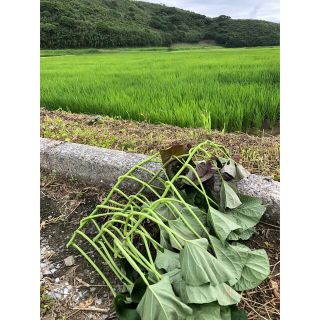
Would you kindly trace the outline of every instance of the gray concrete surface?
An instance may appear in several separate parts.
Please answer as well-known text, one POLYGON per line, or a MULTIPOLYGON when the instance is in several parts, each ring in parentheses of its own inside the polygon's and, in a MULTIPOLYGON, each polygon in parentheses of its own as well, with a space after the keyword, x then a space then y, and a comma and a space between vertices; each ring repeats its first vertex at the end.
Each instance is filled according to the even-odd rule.
MULTIPOLYGON (((44 138, 41 138, 40 146, 41 158, 41 169, 47 171, 52 172, 62 177, 73 178, 86 185, 111 187, 117 181, 118 177, 124 174, 133 166, 139 162, 147 158, 147 156, 141 154, 131 153, 79 144, 62 142, 44 138)), ((240 193, 259 197, 268 208, 263 218, 271 223, 280 224, 280 183, 275 181, 270 178, 252 174, 238 183, 238 188, 240 193)), ((151 170, 154 171, 160 168, 160 163, 149 163, 146 167, 151 170)), ((135 190, 137 185, 132 181, 123 186, 129 190, 135 190)), ((141 171, 139 174, 143 181, 146 177, 146 173, 141 171)))
POLYGON ((255 196, 261 199, 263 203, 267 205, 267 209, 264 215, 264 220, 269 221, 278 225, 280 224, 280 183, 276 181, 269 177, 267 177, 251 174, 247 177, 238 182, 237 187, 239 192, 245 195, 251 196, 255 196))

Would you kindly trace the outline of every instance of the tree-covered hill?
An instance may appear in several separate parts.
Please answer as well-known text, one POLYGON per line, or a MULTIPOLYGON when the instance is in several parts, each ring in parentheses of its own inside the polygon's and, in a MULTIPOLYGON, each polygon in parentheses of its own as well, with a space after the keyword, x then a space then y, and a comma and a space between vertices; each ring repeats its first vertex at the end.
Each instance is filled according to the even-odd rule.
POLYGON ((182 42, 197 42, 201 40, 214 40, 219 44, 230 47, 246 46, 279 45, 279 24, 256 20, 234 20, 226 16, 221 16, 217 18, 211 18, 188 11, 172 7, 144 2, 127 0, 41 0, 40 4, 41 16, 41 48, 85 48, 90 47, 97 48, 143 46, 167 46, 173 43, 182 42))

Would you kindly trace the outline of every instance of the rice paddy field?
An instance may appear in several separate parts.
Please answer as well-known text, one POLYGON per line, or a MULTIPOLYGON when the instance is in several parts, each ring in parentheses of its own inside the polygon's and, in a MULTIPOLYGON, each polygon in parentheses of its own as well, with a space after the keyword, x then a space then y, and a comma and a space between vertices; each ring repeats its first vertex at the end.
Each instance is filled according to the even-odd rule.
POLYGON ((253 129, 271 129, 278 123, 280 111, 280 48, 270 48, 232 49, 210 48, 195 50, 120 50, 106 51, 98 54, 92 53, 78 55, 68 51, 66 55, 61 51, 59 57, 47 52, 41 59, 41 106, 51 110, 61 109, 75 113, 100 114, 118 118, 176 125, 183 127, 197 127, 230 131, 247 131, 253 129))

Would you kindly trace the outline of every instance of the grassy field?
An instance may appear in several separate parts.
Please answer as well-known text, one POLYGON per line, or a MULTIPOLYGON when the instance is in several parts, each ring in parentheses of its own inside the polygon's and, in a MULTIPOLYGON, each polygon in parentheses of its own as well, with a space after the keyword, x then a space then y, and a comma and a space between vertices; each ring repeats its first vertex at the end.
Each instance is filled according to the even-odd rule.
POLYGON ((142 120, 153 123, 164 123, 187 127, 195 127, 210 128, 231 131, 244 131, 254 128, 260 129, 274 126, 279 118, 279 48, 225 49, 208 48, 206 49, 187 50, 123 51, 119 50, 88 54, 73 55, 71 50, 61 56, 50 56, 47 51, 41 59, 41 106, 50 109, 61 109, 78 113, 101 114, 124 119, 142 120))

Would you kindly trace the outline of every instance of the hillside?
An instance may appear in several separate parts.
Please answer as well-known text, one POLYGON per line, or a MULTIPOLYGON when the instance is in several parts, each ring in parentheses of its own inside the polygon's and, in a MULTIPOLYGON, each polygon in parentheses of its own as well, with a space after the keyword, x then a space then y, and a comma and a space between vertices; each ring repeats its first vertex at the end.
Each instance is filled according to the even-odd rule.
POLYGON ((172 7, 144 2, 127 0, 41 0, 40 4, 41 16, 41 48, 97 48, 143 46, 167 46, 179 42, 197 42, 201 40, 214 40, 219 44, 230 47, 273 45, 279 45, 279 24, 256 20, 235 20, 223 15, 217 18, 211 18, 188 11, 172 7))

